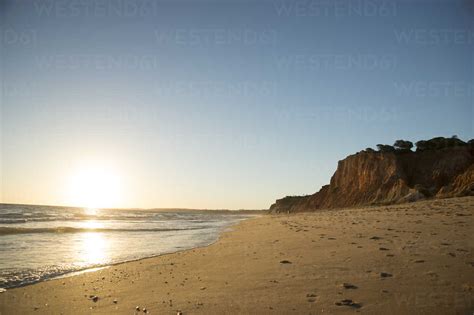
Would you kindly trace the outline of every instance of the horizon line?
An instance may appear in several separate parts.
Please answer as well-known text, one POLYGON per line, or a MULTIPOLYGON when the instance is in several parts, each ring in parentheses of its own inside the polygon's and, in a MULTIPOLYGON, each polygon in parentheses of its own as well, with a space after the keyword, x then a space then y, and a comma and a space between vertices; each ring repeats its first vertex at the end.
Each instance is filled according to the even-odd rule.
POLYGON ((24 203, 4 202, 0 202, 0 205, 7 205, 30 206, 42 206, 49 207, 68 208, 87 209, 110 210, 177 210, 200 211, 266 211, 269 209, 246 209, 242 208, 238 209, 220 208, 214 208, 216 209, 209 208, 205 208, 173 207, 150 207, 152 208, 144 207, 146 208, 138 207, 131 208, 123 207, 98 207, 76 206, 59 205, 49 204, 44 204, 24 203))

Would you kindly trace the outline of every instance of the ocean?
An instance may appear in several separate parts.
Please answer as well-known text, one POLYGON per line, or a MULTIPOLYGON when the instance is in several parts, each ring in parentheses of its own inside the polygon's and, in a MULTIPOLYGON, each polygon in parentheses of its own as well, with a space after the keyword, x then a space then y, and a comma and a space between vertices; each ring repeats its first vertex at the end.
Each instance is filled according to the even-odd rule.
POLYGON ((0 204, 0 291, 11 288, 70 274, 108 266, 114 264, 208 245, 216 241, 223 230, 239 221, 255 215, 238 213, 176 210, 168 211, 159 210, 93 209, 29 205, 0 204))

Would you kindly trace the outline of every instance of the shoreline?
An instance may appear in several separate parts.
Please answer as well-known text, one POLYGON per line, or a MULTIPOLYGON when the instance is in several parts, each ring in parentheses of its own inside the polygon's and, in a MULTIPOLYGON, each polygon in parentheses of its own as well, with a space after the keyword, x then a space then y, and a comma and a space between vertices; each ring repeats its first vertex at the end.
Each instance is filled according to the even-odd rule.
POLYGON ((21 313, 32 314, 89 314, 94 313, 143 314, 143 306, 151 314, 176 314, 178 310, 186 314, 233 313, 269 314, 295 313, 352 313, 357 310, 366 313, 400 313, 413 314, 423 312, 435 314, 465 313, 474 310, 473 235, 474 196, 398 205, 326 211, 328 212, 268 215, 245 219, 221 232, 216 241, 206 246, 118 264, 101 270, 38 283, 8 290, 0 295, 0 314, 21 313))
POLYGON ((216 239, 208 244, 198 246, 185 249, 182 249, 168 253, 156 254, 149 256, 128 260, 95 267, 88 268, 81 270, 74 271, 68 272, 62 275, 56 276, 48 279, 40 280, 36 282, 10 288, 10 289, 7 288, 5 292, 8 290, 14 289, 37 284, 42 282, 68 278, 71 277, 78 276, 82 274, 90 272, 94 272, 123 264, 145 260, 165 256, 196 249, 208 247, 218 242, 221 237, 223 233, 230 232, 224 230, 232 230, 233 227, 238 226, 242 222, 253 218, 247 218, 228 226, 222 227, 222 231, 219 231, 216 239))
POLYGON ((217 237, 209 243, 204 244, 193 247, 181 249, 175 251, 158 254, 153 254, 148 256, 116 262, 100 265, 100 264, 92 267, 88 267, 81 269, 73 270, 69 271, 41 279, 32 281, 27 283, 22 283, 18 285, 10 286, 0 287, 0 294, 13 289, 20 288, 37 284, 44 282, 67 278, 81 275, 81 274, 98 271, 104 269, 113 267, 122 264, 134 262, 142 260, 150 259, 181 252, 210 246, 218 242, 222 234, 229 230, 238 225, 243 221, 255 218, 262 215, 252 215, 247 218, 242 219, 230 225, 221 227, 217 233, 217 237))

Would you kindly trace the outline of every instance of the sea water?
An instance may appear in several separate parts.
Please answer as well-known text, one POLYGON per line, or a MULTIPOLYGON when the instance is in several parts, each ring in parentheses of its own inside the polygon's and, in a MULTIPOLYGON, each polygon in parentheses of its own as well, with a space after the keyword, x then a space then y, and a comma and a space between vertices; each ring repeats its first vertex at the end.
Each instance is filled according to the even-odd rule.
POLYGON ((167 211, 160 210, 118 209, 91 209, 45 206, 0 204, 0 290, 33 283, 76 272, 106 266, 117 263, 174 252, 210 244, 216 240, 223 229, 250 216, 242 213, 235 214, 221 212, 173 210, 167 211))

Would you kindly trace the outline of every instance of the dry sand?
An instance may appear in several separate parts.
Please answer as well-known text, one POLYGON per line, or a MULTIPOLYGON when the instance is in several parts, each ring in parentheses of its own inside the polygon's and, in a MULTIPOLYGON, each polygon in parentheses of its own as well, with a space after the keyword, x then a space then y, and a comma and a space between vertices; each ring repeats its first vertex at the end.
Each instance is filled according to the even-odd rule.
POLYGON ((222 235, 219 241, 211 246, 118 265, 98 271, 10 290, 0 294, 0 314, 88 314, 92 313, 115 314, 144 314, 142 310, 135 311, 136 306, 145 307, 150 314, 176 314, 179 310, 185 314, 314 314, 318 313, 429 314, 472 314, 474 307, 474 242, 473 231, 474 197, 428 201, 401 205, 327 211, 309 214, 281 215, 267 215, 245 221, 222 235), (99 296, 95 303, 90 295, 99 296))

